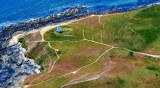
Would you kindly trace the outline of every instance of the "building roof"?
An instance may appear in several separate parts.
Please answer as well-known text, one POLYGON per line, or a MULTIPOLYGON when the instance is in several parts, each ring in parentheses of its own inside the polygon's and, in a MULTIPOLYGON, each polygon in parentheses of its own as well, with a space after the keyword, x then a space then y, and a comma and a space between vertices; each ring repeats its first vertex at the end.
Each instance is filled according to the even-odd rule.
POLYGON ((63 32, 62 28, 59 26, 57 26, 56 31, 56 32, 61 33, 63 32))

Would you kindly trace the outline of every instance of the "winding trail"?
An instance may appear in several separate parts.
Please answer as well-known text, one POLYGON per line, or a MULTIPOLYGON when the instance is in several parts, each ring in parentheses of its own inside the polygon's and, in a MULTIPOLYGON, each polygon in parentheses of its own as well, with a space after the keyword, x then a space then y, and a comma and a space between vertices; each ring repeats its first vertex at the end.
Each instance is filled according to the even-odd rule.
POLYGON ((73 74, 73 75, 80 71, 82 69, 90 66, 94 64, 98 61, 99 61, 100 58, 108 52, 113 49, 115 48, 111 48, 109 49, 108 49, 104 52, 93 62, 82 67, 81 67, 78 69, 74 71, 67 73, 63 75, 51 78, 44 81, 42 81, 36 84, 30 85, 27 86, 29 87, 34 86, 47 81, 51 80, 55 78, 60 78, 73 74))
POLYGON ((118 48, 122 48, 128 51, 139 54, 146 56, 148 56, 154 58, 160 58, 160 55, 157 55, 146 53, 135 51, 133 51, 129 49, 121 47, 118 48))
MULTIPOLYGON (((131 52, 141 54, 142 55, 151 57, 156 58, 160 58, 160 55, 155 55, 146 53, 133 51, 126 48, 121 47, 117 47, 103 43, 94 41, 93 40, 89 40, 84 37, 84 39, 82 40, 86 41, 98 44, 103 45, 108 47, 112 47, 111 48, 102 53, 95 61, 89 64, 79 68, 79 69, 76 70, 63 75, 51 78, 51 79, 48 79, 44 81, 37 83, 38 84, 28 85, 31 86, 38 85, 39 84, 47 81, 52 79, 55 78, 59 78, 67 76, 73 74, 73 75, 80 71, 82 69, 88 67, 92 65, 98 61, 99 61, 100 58, 108 52, 113 49, 117 48, 121 48, 131 52)), ((59 55, 58 58, 54 63, 52 67, 53 70, 54 65, 59 58, 59 55)), ((55 48, 52 48, 49 42, 49 47, 50 47, 55 50, 55 48)), ((45 75, 42 76, 38 78, 36 79, 38 79, 44 76, 45 75)), ((48 72, 47 72, 48 74, 51 70, 48 72)))
MULTIPOLYGON (((43 77, 49 73, 52 72, 53 69, 55 64, 59 59, 60 57, 57 52, 58 49, 52 48, 49 42, 48 41, 48 45, 51 49, 55 50, 55 52, 57 56, 57 58, 53 63, 50 70, 45 73, 42 75, 36 78, 29 83, 25 88, 26 88, 30 87, 33 82, 43 77)), ((48 54, 44 49, 44 52, 48 55, 50 59, 51 60, 50 54, 49 56, 48 54)), ((53 61, 51 61, 51 62, 52 62, 53 61)), ((51 63, 50 62, 50 64, 51 64, 51 63)))
MULTIPOLYGON (((44 33, 48 31, 50 29, 43 31, 41 30, 42 41, 26 41, 29 42, 47 42, 49 47, 54 50, 57 56, 57 58, 53 63, 50 70, 46 72, 46 73, 36 78, 29 83, 29 85, 25 85, 25 88, 31 87, 45 82, 53 79, 56 78, 53 82, 52 80, 52 83, 47 85, 48 87, 53 83, 59 78, 61 78, 69 75, 73 75, 80 71, 81 69, 86 68, 94 64, 98 61, 99 61, 102 56, 103 56, 108 52, 114 49, 118 49, 119 48, 124 49, 131 52, 139 54, 146 56, 152 57, 155 58, 160 58, 160 55, 155 55, 141 52, 135 51, 133 51, 129 49, 122 47, 118 47, 103 43, 102 39, 103 35, 102 37, 102 31, 101 34, 101 42, 93 41, 95 40, 90 40, 85 38, 85 32, 83 29, 83 39, 78 41, 72 41, 66 40, 70 42, 75 42, 86 41, 97 44, 107 46, 105 47, 110 47, 110 48, 103 52, 95 61, 91 63, 81 67, 74 71, 67 73, 66 74, 54 77, 51 78, 40 82, 35 84, 33 84, 33 82, 43 77, 49 73, 54 69, 54 66, 59 59, 60 57, 57 52, 58 52, 58 49, 54 48, 50 45, 50 42, 65 42, 63 41, 45 41, 44 38, 44 33)), ((101 23, 101 16, 103 15, 96 15, 99 16, 99 23, 103 25, 104 28, 104 24, 101 23)), ((126 25, 126 29, 130 29, 132 32, 136 33, 133 29, 127 26, 126 25)), ((114 22, 116 22, 108 18, 105 18, 110 20, 114 22)), ((93 80, 98 78, 98 76, 94 78, 93 78, 93 80)), ((52 28, 55 27, 57 26, 52 26, 52 28)), ((88 79, 88 80, 92 80, 92 79, 88 79)), ((50 55, 49 57, 51 58, 50 55)))

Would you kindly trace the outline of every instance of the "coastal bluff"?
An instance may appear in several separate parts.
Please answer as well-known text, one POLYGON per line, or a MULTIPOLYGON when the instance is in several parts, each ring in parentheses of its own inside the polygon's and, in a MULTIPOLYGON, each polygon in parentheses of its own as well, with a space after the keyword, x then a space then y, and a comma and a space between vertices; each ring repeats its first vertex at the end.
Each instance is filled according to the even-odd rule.
MULTIPOLYGON (((71 8, 62 13, 48 16, 49 17, 42 17, 27 21, 26 22, 22 22, 5 27, 4 28, 0 34, 0 62, 2 66, 0 66, 0 67, 4 68, 4 79, 0 85, 0 87, 9 88, 17 88, 20 86, 18 85, 23 85, 22 81, 23 82, 25 78, 31 75, 36 73, 40 73, 40 66, 36 64, 33 60, 24 56, 24 54, 26 51, 21 45, 20 43, 14 43, 11 45, 9 44, 15 35, 26 33, 35 30, 37 30, 42 27, 49 25, 53 25, 72 20, 77 19, 88 16, 94 14, 103 14, 107 12, 107 11, 103 13, 99 12, 91 12, 86 10, 86 7, 81 6, 77 6, 72 8, 71 8)), ((141 7, 135 7, 128 9, 114 8, 108 9, 109 13, 123 12, 128 11, 139 8, 141 7)))

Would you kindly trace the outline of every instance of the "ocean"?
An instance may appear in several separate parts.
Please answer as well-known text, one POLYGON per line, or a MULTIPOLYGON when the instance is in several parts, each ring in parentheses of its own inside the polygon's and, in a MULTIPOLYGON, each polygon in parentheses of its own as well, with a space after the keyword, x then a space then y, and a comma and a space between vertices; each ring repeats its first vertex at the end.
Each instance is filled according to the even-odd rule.
POLYGON ((122 5, 131 4, 140 2, 140 4, 147 4, 159 2, 160 0, 6 0, 0 0, 0 28, 4 27, 5 26, 23 21, 25 21, 39 17, 43 17, 47 16, 51 14, 57 14, 65 11, 65 10, 75 6, 84 6, 88 7, 88 10, 96 11, 99 10, 103 11, 107 10, 107 7, 114 7, 122 5))
MULTIPOLYGON (((52 14, 58 14, 63 12, 73 7, 77 6, 81 6, 85 7, 87 11, 94 12, 98 12, 102 13, 107 11, 110 8, 122 8, 127 11, 134 9, 132 8, 137 8, 141 7, 160 2, 160 0, 0 0, 0 32, 3 28, 3 27, 18 23, 23 21, 27 21, 33 19, 35 19, 41 17, 46 17, 52 14)), ((0 49, 0 88, 17 88, 17 87, 21 81, 23 81, 25 77, 34 73, 35 73, 35 69, 36 69, 40 68, 36 65, 35 65, 33 60, 28 59, 28 58, 23 60, 19 57, 17 57, 17 56, 22 53, 18 51, 23 51, 22 47, 18 45, 13 46, 13 47, 5 49, 5 52, 0 49), (13 58, 16 57, 18 58, 13 58)), ((0 44, 3 45, 3 43, 0 38, 0 44)))

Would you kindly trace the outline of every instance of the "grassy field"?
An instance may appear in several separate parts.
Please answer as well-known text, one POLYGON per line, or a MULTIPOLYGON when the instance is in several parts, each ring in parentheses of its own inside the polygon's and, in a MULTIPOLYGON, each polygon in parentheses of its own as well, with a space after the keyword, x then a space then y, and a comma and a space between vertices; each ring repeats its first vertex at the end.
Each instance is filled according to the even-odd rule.
POLYGON ((26 43, 24 38, 20 38, 19 41, 22 45, 22 47, 26 49, 27 51, 28 47, 26 43))
POLYGON ((130 12, 113 14, 108 14, 100 16, 91 16, 86 18, 79 21, 74 22, 68 25, 62 26, 63 33, 57 33, 55 28, 48 31, 43 36, 45 41, 41 41, 42 37, 39 32, 31 34, 25 36, 19 40, 24 48, 29 48, 25 55, 30 58, 34 59, 42 68, 41 69, 43 73, 34 75, 27 78, 24 84, 27 85, 31 82, 29 81, 39 77, 41 77, 36 80, 31 84, 30 88, 59 88, 64 86, 64 88, 158 88, 160 85, 160 63, 158 59, 157 59, 140 54, 134 53, 123 48, 135 51, 159 55, 160 53, 160 5, 155 5, 155 6, 144 8, 130 12), (47 73, 52 66, 54 68, 47 73), (39 76, 46 74, 46 75, 42 77, 39 76), (53 65, 49 66, 51 62, 53 65), (120 47, 118 48, 112 48, 114 47, 120 47), (94 79, 94 77, 98 77, 94 79))
MULTIPOLYGON (((130 58, 127 56, 127 52, 126 51, 126 56, 123 52, 122 54, 121 51, 124 52, 124 50, 118 50, 108 53, 109 56, 112 55, 113 52, 116 53, 120 52, 121 54, 122 55, 114 56, 116 55, 112 56, 109 60, 104 60, 102 59, 98 62, 97 63, 101 64, 105 61, 105 62, 110 61, 116 63, 117 61, 121 63, 118 64, 117 62, 117 67, 113 68, 108 74, 104 74, 98 79, 92 81, 88 81, 75 84, 64 87, 67 88, 150 88, 150 87, 154 88, 158 88, 160 85, 160 68, 159 66, 160 62, 151 58, 145 57, 147 58, 140 58, 134 57, 130 58), (109 74, 112 74, 112 77, 108 77, 109 74), (123 64, 120 62, 125 61, 123 64), (120 59, 122 60, 117 60, 120 59), (118 57, 120 58, 117 58, 118 57)), ((91 66, 90 69, 93 67, 93 68, 95 67, 91 66)))
POLYGON ((46 33, 44 36, 44 39, 47 41, 62 41, 67 40, 74 41, 82 39, 82 37, 83 31, 79 29, 73 28, 75 27, 67 26, 63 26, 62 28, 64 32, 65 30, 65 32, 61 34, 57 33, 56 32, 56 28, 54 28, 46 33))
POLYGON ((55 61, 57 57, 55 51, 49 47, 48 48, 47 43, 38 43, 36 47, 34 47, 31 51, 26 53, 26 57, 28 57, 34 59, 36 63, 40 65, 42 68, 40 69, 44 70, 44 68, 48 68, 48 66, 50 62, 53 63, 54 61, 54 59, 55 61))

